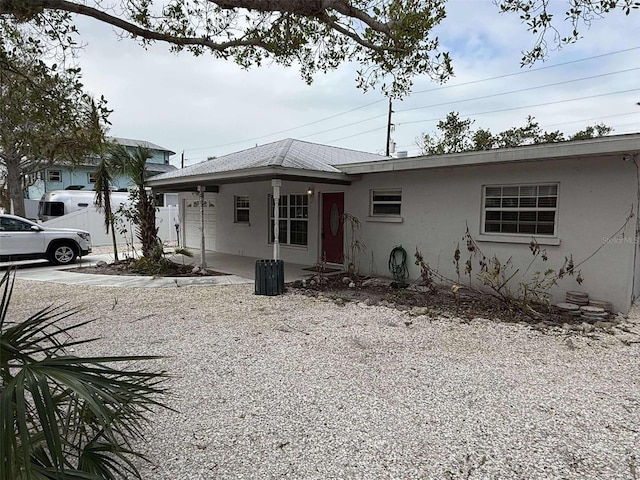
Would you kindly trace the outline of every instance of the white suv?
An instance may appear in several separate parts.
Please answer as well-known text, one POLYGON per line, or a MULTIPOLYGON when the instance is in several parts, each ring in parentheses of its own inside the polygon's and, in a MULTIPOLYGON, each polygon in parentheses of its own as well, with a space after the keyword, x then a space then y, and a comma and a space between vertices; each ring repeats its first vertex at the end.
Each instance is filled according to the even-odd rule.
POLYGON ((79 256, 83 256, 91 253, 92 249, 90 232, 82 230, 45 227, 18 216, 4 214, 0 214, 0 261, 6 261, 36 259, 47 259, 58 265, 64 265, 72 263, 79 256))

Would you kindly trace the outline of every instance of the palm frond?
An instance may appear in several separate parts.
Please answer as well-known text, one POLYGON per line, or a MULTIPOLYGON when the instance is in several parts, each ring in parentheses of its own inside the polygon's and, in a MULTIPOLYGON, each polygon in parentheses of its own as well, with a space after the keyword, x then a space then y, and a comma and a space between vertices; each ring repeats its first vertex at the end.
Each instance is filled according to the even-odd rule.
POLYGON ((80 311, 63 307, 45 307, 22 322, 11 322, 6 319, 15 275, 8 271, 0 282, 4 287, 0 304, 0 376, 0 469, 2 479, 42 478, 95 479, 140 478, 134 459, 145 457, 133 447, 133 440, 142 438, 146 426, 156 408, 169 408, 160 399, 168 393, 165 384, 168 374, 139 367, 139 363, 162 358, 157 356, 115 356, 81 357, 69 354, 69 347, 93 341, 73 338, 74 330, 88 324, 92 320, 70 323, 69 319, 80 311))

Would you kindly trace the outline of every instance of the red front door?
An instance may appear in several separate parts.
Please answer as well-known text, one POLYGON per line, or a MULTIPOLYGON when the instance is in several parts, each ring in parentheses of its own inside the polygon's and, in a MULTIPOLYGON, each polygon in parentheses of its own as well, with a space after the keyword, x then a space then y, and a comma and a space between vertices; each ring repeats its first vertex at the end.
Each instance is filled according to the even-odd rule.
POLYGON ((343 228, 344 200, 344 193, 324 193, 322 196, 323 200, 322 205, 322 228, 321 232, 322 246, 322 259, 328 263, 343 263, 344 249, 344 232, 343 228))

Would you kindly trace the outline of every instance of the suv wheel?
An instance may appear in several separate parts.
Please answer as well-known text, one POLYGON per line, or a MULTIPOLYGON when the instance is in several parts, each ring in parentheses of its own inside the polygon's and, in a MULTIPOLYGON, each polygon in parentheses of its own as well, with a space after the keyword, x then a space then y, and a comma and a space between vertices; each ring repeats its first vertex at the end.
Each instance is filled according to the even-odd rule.
POLYGON ((77 257, 77 252, 75 248, 70 244, 67 243, 58 244, 53 246, 50 252, 50 261, 57 265, 66 265, 72 263, 77 257))

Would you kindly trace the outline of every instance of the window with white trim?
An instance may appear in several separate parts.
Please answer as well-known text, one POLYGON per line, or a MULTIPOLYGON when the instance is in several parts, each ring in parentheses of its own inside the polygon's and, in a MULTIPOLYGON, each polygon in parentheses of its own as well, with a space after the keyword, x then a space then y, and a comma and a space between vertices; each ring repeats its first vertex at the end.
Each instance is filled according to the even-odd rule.
POLYGON ((370 210, 371 216, 394 216, 399 217, 401 213, 401 209, 402 193, 401 189, 389 189, 385 190, 371 190, 370 206, 371 206, 370 210))
MULTIPOLYGON (((279 205, 279 243, 287 245, 308 246, 308 194, 292 194, 290 195, 281 195, 279 205)), ((270 243, 273 243, 274 237, 274 222, 275 204, 272 196, 269 194, 270 216, 270 225, 269 235, 270 243)))
POLYGON ((249 196, 234 196, 234 222, 248 224, 250 217, 250 205, 249 196))
POLYGON ((482 234, 503 234, 556 236, 556 228, 558 197, 558 184, 527 184, 525 185, 488 185, 483 187, 483 209, 482 234))
POLYGON ((96 184, 96 176, 95 172, 89 172, 87 173, 88 183, 94 184, 95 182, 96 184))
POLYGON ((53 182, 60 182, 62 181, 61 176, 61 171, 59 170, 48 170, 47 173, 47 177, 48 181, 53 182))

